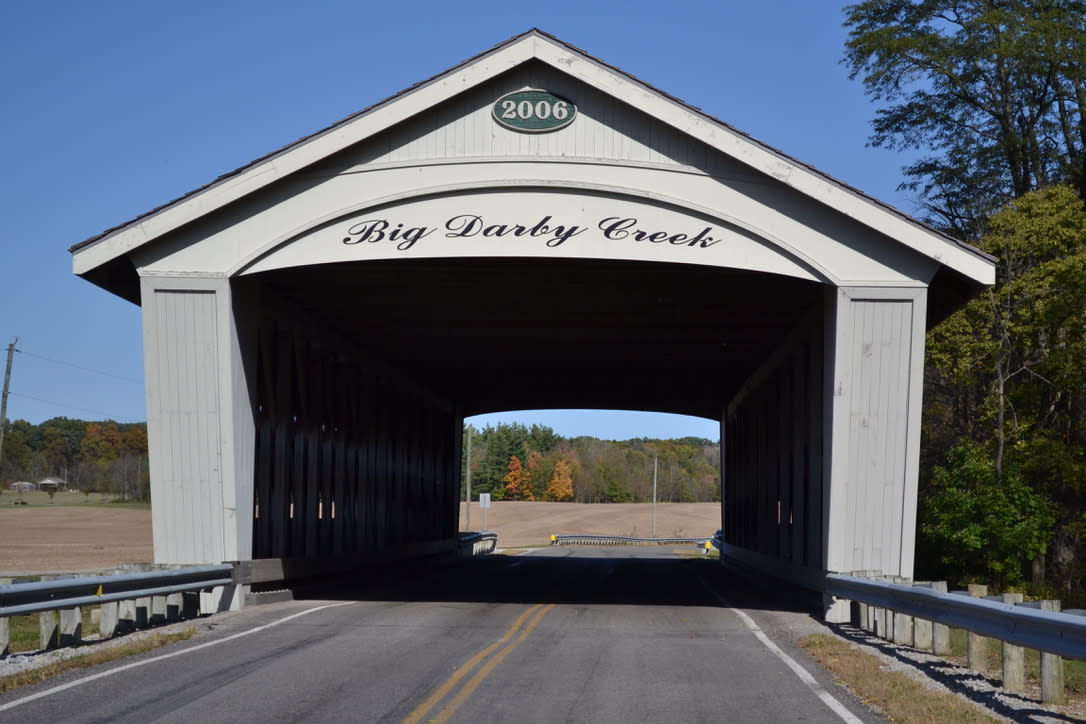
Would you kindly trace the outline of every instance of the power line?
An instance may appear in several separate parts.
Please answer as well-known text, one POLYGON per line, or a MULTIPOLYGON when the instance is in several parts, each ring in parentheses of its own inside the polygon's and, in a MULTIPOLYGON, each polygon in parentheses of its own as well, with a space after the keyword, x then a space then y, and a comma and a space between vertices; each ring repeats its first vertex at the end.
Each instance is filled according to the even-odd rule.
POLYGON ((73 363, 54 359, 29 352, 23 349, 18 349, 17 352, 32 357, 46 361, 80 370, 113 378, 136 384, 143 384, 143 381, 87 367, 73 363))
POLYGON ((64 409, 75 410, 92 413, 98 415, 105 415, 104 419, 112 420, 120 422, 141 422, 131 418, 120 416, 116 416, 99 410, 75 406, 65 403, 61 403, 11 391, 9 395, 51 405, 64 409))

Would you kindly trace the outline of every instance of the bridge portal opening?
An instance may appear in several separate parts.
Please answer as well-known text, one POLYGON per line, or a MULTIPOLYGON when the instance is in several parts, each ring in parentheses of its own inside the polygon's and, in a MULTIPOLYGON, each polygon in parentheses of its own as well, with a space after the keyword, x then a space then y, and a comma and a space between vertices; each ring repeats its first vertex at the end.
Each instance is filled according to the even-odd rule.
MULTIPOLYGON (((376 261, 321 265, 260 273, 234 280, 236 298, 249 299, 257 334, 251 366, 256 371, 257 431, 253 542, 254 558, 303 556, 378 549, 457 530, 456 501, 465 499, 454 460, 465 457, 460 419, 499 410, 561 407, 655 411, 720 420, 725 406, 786 336, 819 311, 824 292, 820 284, 784 276, 698 265, 595 260, 474 258, 376 261)), ((644 464, 598 464, 602 451, 567 448, 568 462, 582 479, 578 501, 631 503, 650 500, 651 454, 643 444, 628 455, 644 464)), ((693 476, 665 454, 663 499, 719 501, 719 446, 714 468, 693 476)), ((549 449, 522 452, 524 469, 535 464, 529 453, 556 455, 549 449)), ((483 486, 500 484, 491 468, 483 486)))

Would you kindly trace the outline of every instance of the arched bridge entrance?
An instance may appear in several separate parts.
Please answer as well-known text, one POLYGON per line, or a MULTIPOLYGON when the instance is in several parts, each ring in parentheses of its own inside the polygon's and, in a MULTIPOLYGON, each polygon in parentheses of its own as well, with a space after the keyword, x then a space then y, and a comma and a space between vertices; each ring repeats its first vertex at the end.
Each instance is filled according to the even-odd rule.
POLYGON ((393 548, 421 553, 452 547, 456 534, 463 417, 503 409, 589 407, 675 412, 722 420, 725 554, 797 580, 859 569, 912 574, 924 333, 994 278, 993 261, 546 34, 534 30, 73 249, 75 273, 143 307, 156 560, 173 563, 263 559, 307 560, 375 556, 393 548))

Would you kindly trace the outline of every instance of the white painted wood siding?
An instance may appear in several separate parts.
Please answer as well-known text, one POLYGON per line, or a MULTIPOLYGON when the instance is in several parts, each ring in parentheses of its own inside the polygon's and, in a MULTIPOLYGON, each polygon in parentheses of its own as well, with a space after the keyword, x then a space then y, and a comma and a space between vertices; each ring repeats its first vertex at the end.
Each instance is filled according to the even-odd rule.
POLYGON ((218 313, 216 293, 209 290, 149 289, 143 300, 148 408, 154 544, 156 563, 222 562, 224 550, 223 497, 221 466, 220 430, 218 313))
POLYGON ((428 161, 503 157, 572 158, 690 167, 706 173, 740 175, 751 178, 757 175, 663 122, 608 95, 541 64, 531 64, 465 92, 432 109, 431 113, 403 123, 370 140, 365 150, 335 160, 341 168, 360 165, 398 164, 428 161), (564 129, 543 133, 521 133, 499 126, 492 117, 492 106, 503 94, 527 88, 545 89, 577 103, 578 117, 564 129))
POLYGON ((842 290, 838 292, 836 355, 833 383, 834 403, 831 415, 832 435, 828 438, 833 462, 828 510, 828 569, 843 572, 866 570, 905 576, 912 575, 918 466, 919 421, 922 380, 924 293, 911 290, 842 290))

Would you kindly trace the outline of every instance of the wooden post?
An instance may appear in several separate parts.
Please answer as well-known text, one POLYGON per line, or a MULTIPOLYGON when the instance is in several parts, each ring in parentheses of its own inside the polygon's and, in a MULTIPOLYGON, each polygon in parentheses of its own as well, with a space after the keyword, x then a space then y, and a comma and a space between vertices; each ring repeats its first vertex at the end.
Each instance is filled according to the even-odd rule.
MULTIPOLYGON (((932 622, 927 620, 916 618, 913 623, 913 647, 919 650, 932 651, 932 622)), ((916 587, 927 588, 931 589, 931 583, 927 582, 919 582, 912 584, 916 587)))
MULTIPOLYGON (((986 672, 988 668, 987 647, 987 638, 969 631, 968 636, 968 669, 979 672, 986 672)), ((981 584, 968 584, 968 592, 971 597, 982 598, 987 595, 988 586, 981 584)))
MULTIPOLYGON (((1017 692, 1023 690, 1025 686, 1024 653, 1023 647, 1004 642, 1002 642, 1002 685, 1005 690, 1017 692)), ((1002 599, 1004 603, 1013 604, 1021 603, 1024 597, 1022 593, 1004 593, 1002 599)))
POLYGON ((183 593, 173 593, 166 596, 166 618, 167 622, 174 622, 180 620, 182 612, 183 602, 183 593))
MULTIPOLYGON (((913 646, 914 642, 914 625, 913 616, 895 611, 893 614, 893 643, 905 646, 913 646)), ((895 577, 893 582, 904 585, 911 585, 911 579, 906 577, 895 577)))
MULTIPOLYGON (((5 617, 0 617, 0 657, 5 656, 9 653, 10 641, 10 628, 9 619, 5 617)), ((11 584, 12 578, 0 578, 0 586, 11 584)))
POLYGON ((59 625, 59 617, 55 610, 45 611, 39 613, 39 642, 41 650, 51 650, 59 647, 60 640, 59 625))
POLYGON ((125 634, 136 630, 136 603, 133 599, 118 601, 118 620, 115 629, 115 634, 125 634))
POLYGON ((113 637, 117 631, 119 620, 119 602, 113 601, 100 604, 99 615, 99 631, 102 639, 108 639, 113 637))
POLYGON ((80 607, 64 609, 59 612, 59 645, 63 647, 76 646, 82 643, 82 613, 80 607))
POLYGON ((165 623, 167 619, 167 597, 163 595, 151 597, 150 612, 150 625, 155 626, 161 625, 165 623))
POLYGON ((135 628, 141 630, 150 626, 151 605, 151 597, 139 597, 134 601, 135 611, 135 628))
MULTIPOLYGON (((59 647, 59 618, 56 611, 44 611, 39 613, 39 644, 41 650, 51 650, 59 647)), ((44 581, 54 580, 57 576, 46 575, 42 575, 39 580, 44 581)))
MULTIPOLYGON (((1048 704, 1061 704, 1065 702, 1063 658, 1057 655, 1041 651, 1041 668, 1042 702, 1048 704)), ((1059 612, 1062 604, 1057 600, 1046 600, 1041 602, 1041 610, 1055 612, 1059 612)))
POLYGON ((200 593, 197 591, 187 591, 182 593, 182 605, 181 612, 182 618, 188 620, 197 618, 200 614, 200 593))
MULTIPOLYGON (((932 652, 936 655, 946 656, 950 651, 950 630, 947 625, 932 622, 932 652)), ((935 581, 930 584, 932 591, 945 593, 949 590, 946 581, 935 581)))

